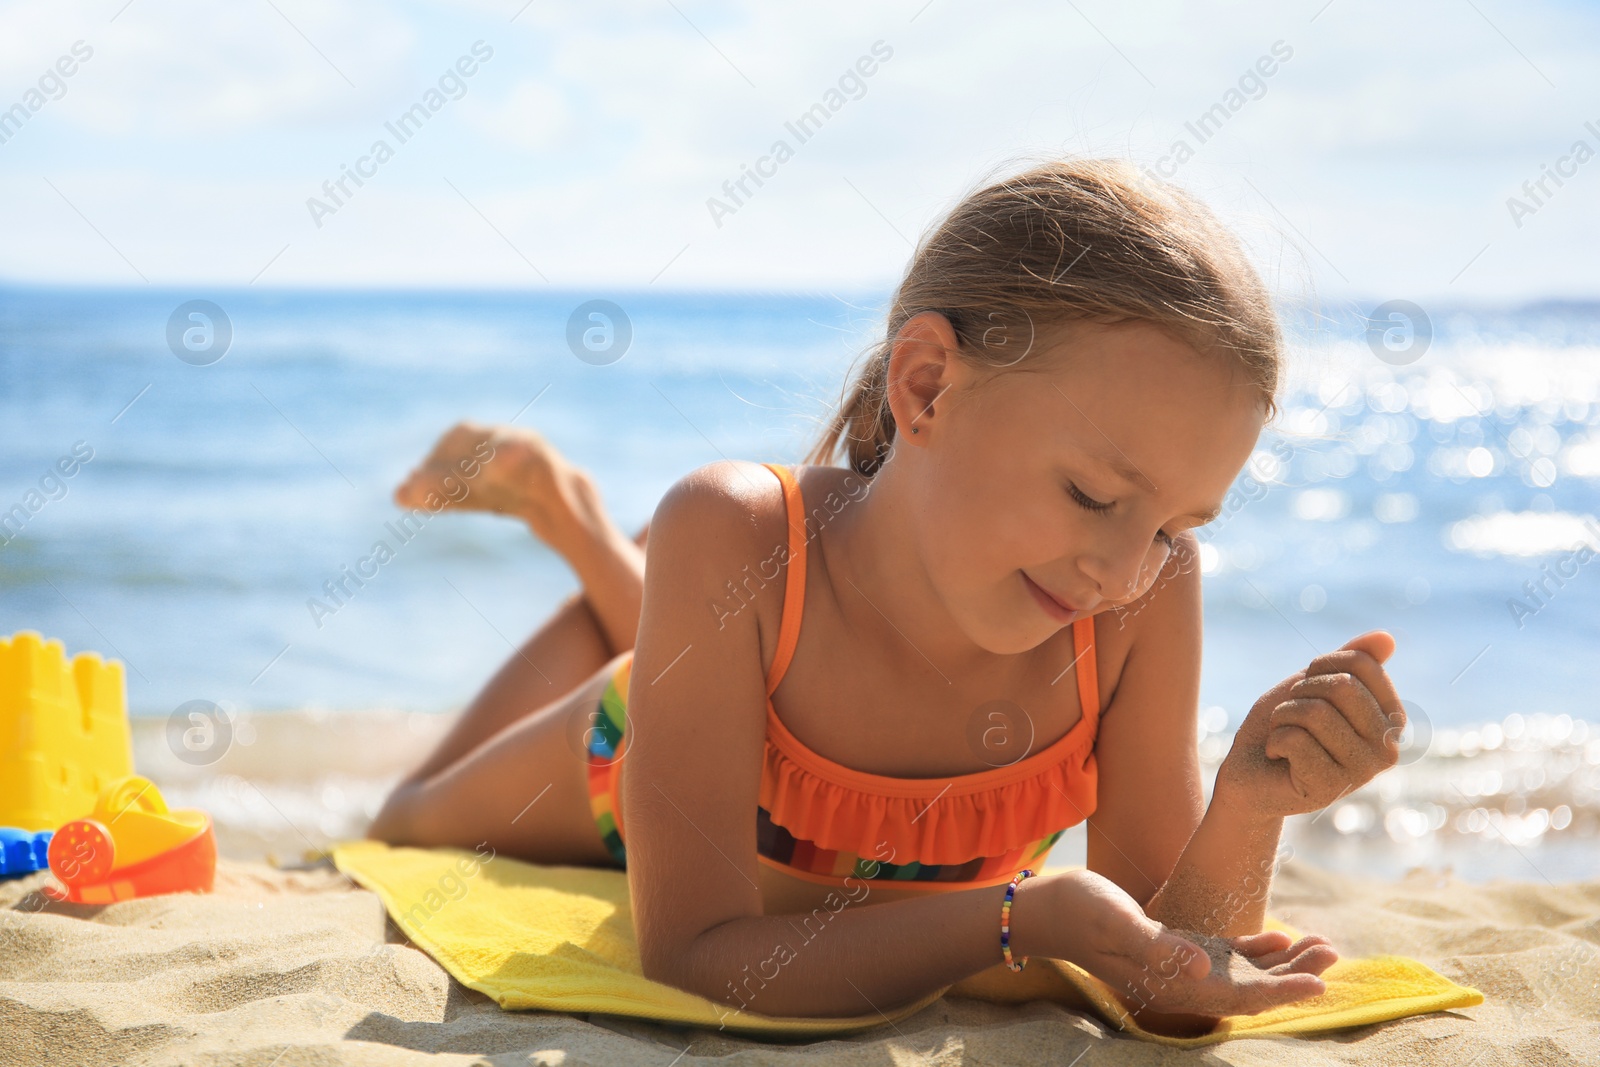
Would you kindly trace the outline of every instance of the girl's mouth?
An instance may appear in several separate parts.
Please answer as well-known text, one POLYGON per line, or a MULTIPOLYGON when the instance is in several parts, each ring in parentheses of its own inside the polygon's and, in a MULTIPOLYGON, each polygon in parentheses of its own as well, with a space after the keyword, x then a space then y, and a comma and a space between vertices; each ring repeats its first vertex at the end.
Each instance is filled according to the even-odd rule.
POLYGON ((1065 624, 1073 622, 1082 616, 1083 612, 1057 599, 1030 578, 1025 572, 1019 570, 1030 593, 1045 613, 1058 622, 1065 624))

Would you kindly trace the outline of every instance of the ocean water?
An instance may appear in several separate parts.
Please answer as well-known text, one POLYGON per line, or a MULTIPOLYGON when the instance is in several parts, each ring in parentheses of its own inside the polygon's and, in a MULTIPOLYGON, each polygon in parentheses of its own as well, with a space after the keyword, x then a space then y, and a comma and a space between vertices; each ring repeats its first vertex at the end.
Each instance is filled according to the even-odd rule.
MULTIPOLYGON (((480 293, 83 290, 0 287, 0 521, 0 634, 28 628, 125 661, 131 710, 155 724, 191 700, 213 701, 247 725, 283 712, 429 715, 458 707, 576 583, 558 558, 509 520, 441 514, 401 544, 389 493, 444 428, 461 418, 532 425, 593 474, 623 528, 636 529, 677 476, 721 457, 798 462, 879 320, 883 294, 480 293), (569 339, 575 310, 594 298, 620 306, 632 336, 599 353, 569 339), (325 589, 382 539, 395 555, 331 612, 325 589), (174 314, 194 299, 219 306, 209 321, 174 314)), ((1240 478, 1223 517, 1205 535, 1204 755, 1214 762, 1255 697, 1318 654, 1371 627, 1389 628, 1400 643, 1389 668, 1415 722, 1401 768, 1323 816, 1305 832, 1332 849, 1371 839, 1417 853, 1428 842, 1470 843, 1512 858, 1534 848, 1564 873, 1587 861, 1547 858, 1600 830, 1600 562, 1600 336, 1600 306, 1554 304, 1518 309, 1430 308, 1431 336, 1369 332, 1368 308, 1299 309, 1289 316, 1294 365, 1282 416, 1240 478)), ((370 807, 372 790, 340 789, 352 813, 370 807)), ((340 768, 380 782, 395 765, 340 768)))

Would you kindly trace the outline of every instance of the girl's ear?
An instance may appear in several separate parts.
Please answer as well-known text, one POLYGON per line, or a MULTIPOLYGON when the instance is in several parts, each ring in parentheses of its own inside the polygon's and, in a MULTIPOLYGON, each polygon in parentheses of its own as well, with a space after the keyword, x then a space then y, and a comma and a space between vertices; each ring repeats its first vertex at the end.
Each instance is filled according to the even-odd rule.
POLYGON ((887 399, 896 424, 896 441, 925 443, 933 431, 942 406, 937 402, 954 384, 962 369, 958 357, 959 342, 949 321, 943 314, 929 311, 916 314, 904 324, 892 342, 886 377, 887 399))

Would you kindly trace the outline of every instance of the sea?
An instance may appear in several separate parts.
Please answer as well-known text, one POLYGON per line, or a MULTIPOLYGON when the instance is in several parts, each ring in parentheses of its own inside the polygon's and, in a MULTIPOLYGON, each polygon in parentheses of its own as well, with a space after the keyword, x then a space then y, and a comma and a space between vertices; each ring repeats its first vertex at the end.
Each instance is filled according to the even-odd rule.
MULTIPOLYGON (((441 514, 401 541, 391 492, 445 428, 462 419, 533 427, 592 474, 620 527, 636 532, 677 477, 720 457, 798 463, 837 402, 848 372, 880 330, 888 293, 530 292, 86 289, 0 286, 0 636, 28 629, 123 662, 140 766, 165 775, 173 798, 208 806, 234 852, 267 844, 288 855, 358 831, 392 782, 576 582, 562 560, 514 522, 491 515, 441 514), (184 746, 197 707, 226 742, 200 760, 184 746), (393 551, 360 585, 344 580, 381 540, 393 551)), ((1250 704, 1276 682, 1366 629, 1387 628, 1398 641, 1388 668, 1411 716, 1399 766, 1317 815, 1292 819, 1286 846, 1316 863, 1391 876, 1421 865, 1472 877, 1559 880, 1600 875, 1600 303, 1550 302, 1517 307, 1431 306, 1396 300, 1290 307, 1283 313, 1292 362, 1281 411, 1203 541, 1205 632, 1200 706, 1201 758, 1213 771, 1250 704)), ((1082 862, 1072 850, 1070 835, 1052 862, 1082 862)))

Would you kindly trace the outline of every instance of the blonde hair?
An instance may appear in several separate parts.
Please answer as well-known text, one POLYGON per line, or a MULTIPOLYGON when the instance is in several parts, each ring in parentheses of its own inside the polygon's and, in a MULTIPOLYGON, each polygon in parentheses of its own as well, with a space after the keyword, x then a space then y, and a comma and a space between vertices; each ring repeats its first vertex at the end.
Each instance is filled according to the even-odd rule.
POLYGON ((872 346, 833 419, 808 454, 807 463, 830 464, 841 450, 853 470, 869 478, 885 461, 896 432, 887 397, 887 373, 894 340, 909 318, 932 310, 948 318, 965 359, 998 369, 1019 365, 1039 330, 1075 321, 1110 323, 1137 321, 1163 327, 1201 352, 1231 358, 1262 398, 1269 421, 1277 412, 1276 394, 1282 369, 1282 337, 1270 295, 1236 239, 1203 203, 1180 189, 1141 174, 1131 163, 1109 159, 1062 159, 1038 165, 970 193, 920 243, 890 305, 884 337, 872 346))

